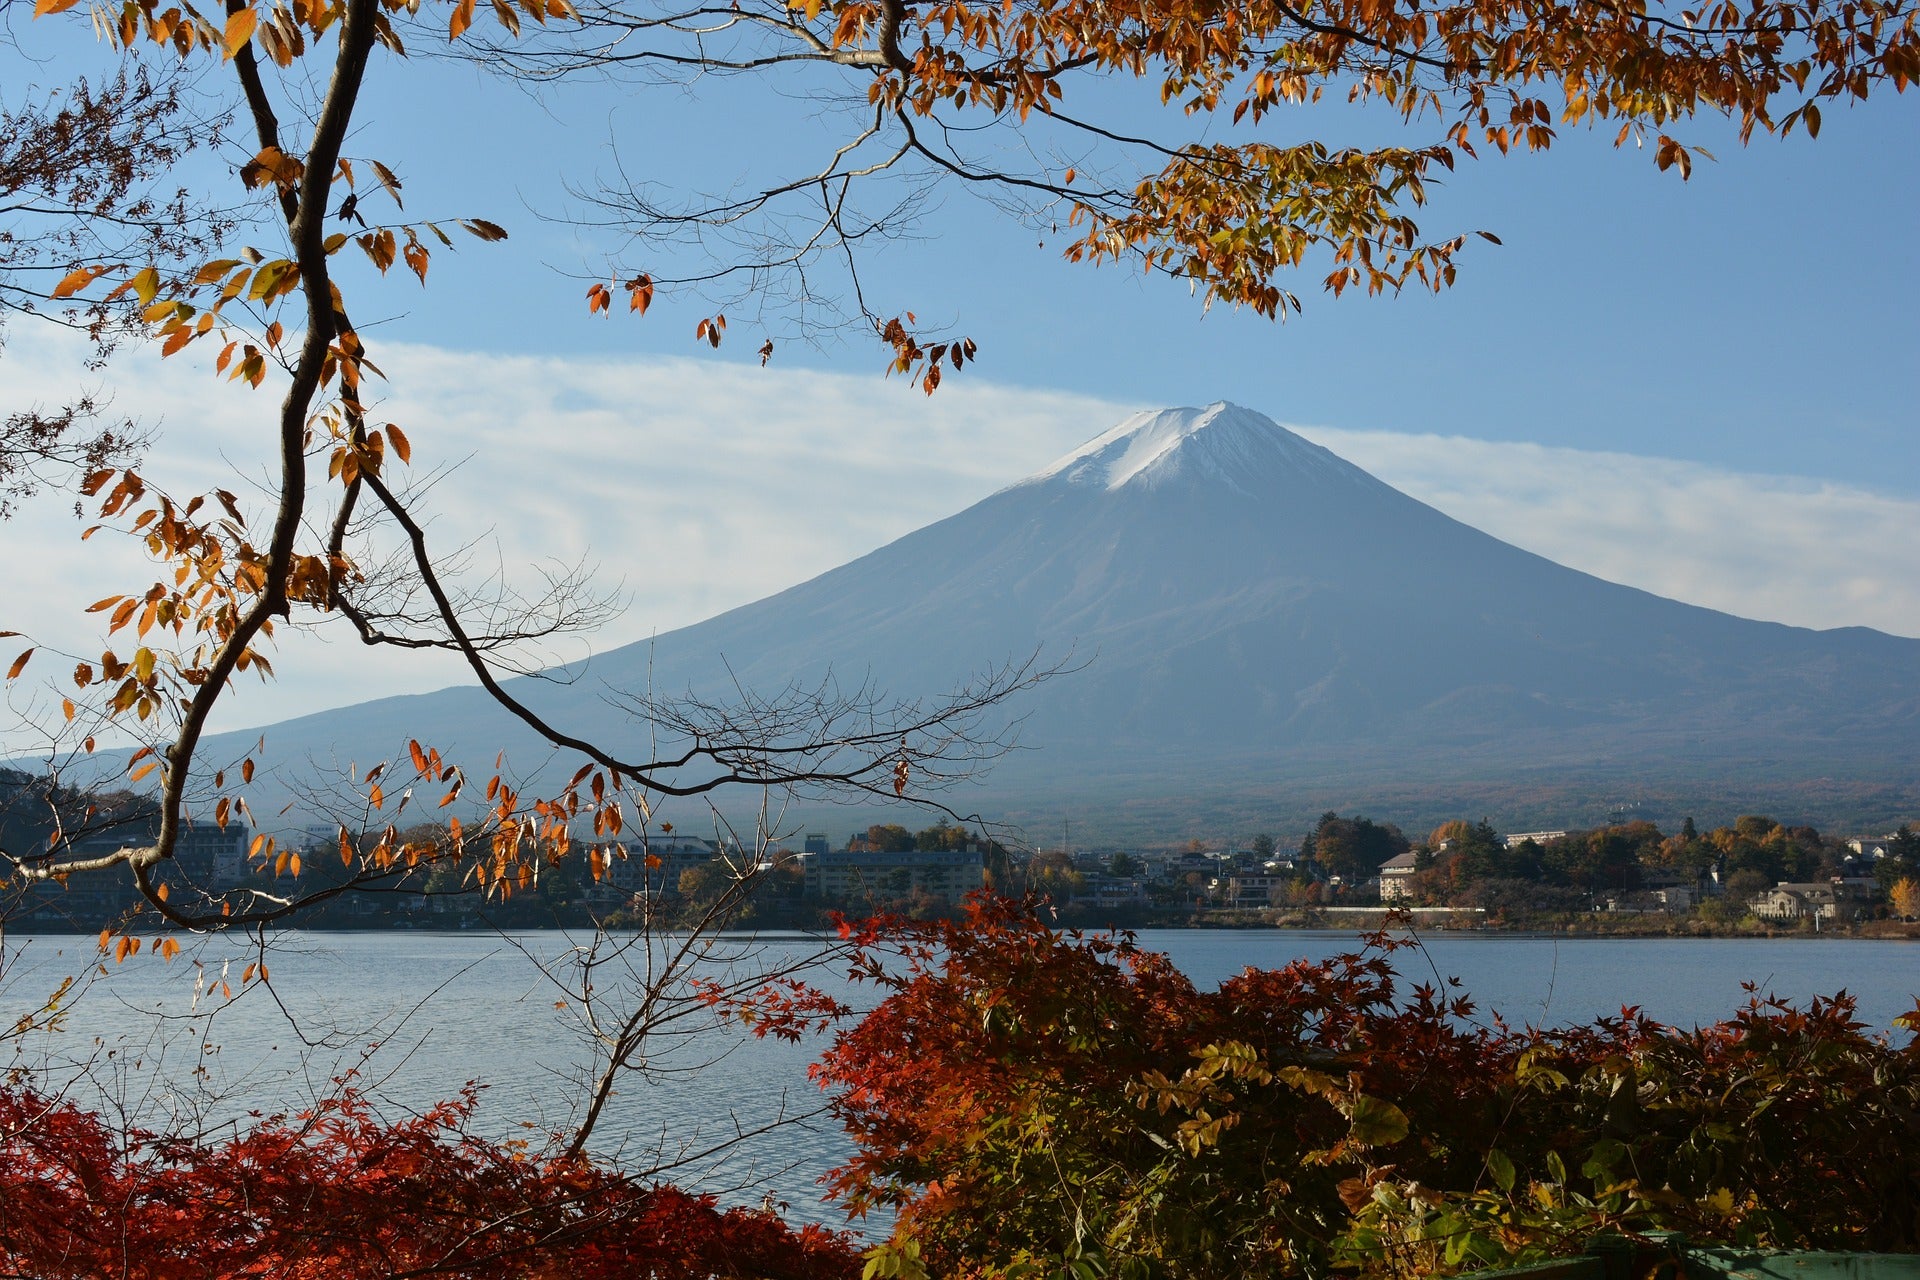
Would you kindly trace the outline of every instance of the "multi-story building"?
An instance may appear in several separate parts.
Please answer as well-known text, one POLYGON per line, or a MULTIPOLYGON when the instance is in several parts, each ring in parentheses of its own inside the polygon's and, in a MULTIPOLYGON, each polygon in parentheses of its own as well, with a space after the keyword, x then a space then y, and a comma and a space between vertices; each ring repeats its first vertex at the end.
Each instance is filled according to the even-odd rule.
POLYGON ((249 856, 253 834, 245 824, 235 821, 222 826, 214 823, 188 822, 182 825, 174 850, 174 861, 181 874, 195 885, 209 892, 218 892, 237 885, 249 875, 249 856))
POLYGON ((1223 890, 1224 905, 1246 909, 1258 909, 1275 905, 1274 898, 1276 891, 1283 892, 1293 879, 1292 875, 1272 873, 1263 869, 1236 871, 1226 877, 1223 890))
POLYGON ((1381 865, 1378 872, 1379 896, 1383 903, 1404 901, 1412 897, 1411 878, 1417 870, 1417 856, 1412 850, 1392 857, 1381 865))

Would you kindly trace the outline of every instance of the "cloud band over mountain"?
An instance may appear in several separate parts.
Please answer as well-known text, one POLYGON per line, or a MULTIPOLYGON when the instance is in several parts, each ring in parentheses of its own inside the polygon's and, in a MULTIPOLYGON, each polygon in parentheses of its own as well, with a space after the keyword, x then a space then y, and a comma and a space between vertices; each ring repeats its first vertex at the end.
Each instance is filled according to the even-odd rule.
MULTIPOLYGON (((428 494, 443 546, 481 541, 478 557, 518 578, 529 564, 590 559, 624 586, 629 607, 592 645, 598 650, 682 626, 811 576, 983 497, 1057 455, 1132 406, 958 378, 931 398, 863 371, 829 374, 691 360, 630 362, 482 355, 402 346, 382 353, 394 390, 379 415, 406 425, 423 468, 454 467, 428 494)), ((1920 502, 1817 481, 1734 473, 1698 464, 1452 437, 1305 426, 1297 429, 1415 497, 1499 537, 1600 576, 1731 612, 1806 626, 1863 625, 1920 636, 1920 502)), ((113 408, 162 422, 150 473, 180 492, 232 482, 258 446, 257 415, 272 393, 238 390, 187 364, 131 353, 113 408)), ((101 537, 82 548, 60 498, 46 497, 5 530, 16 575, 33 566, 36 640, 78 653, 99 651, 84 604, 145 579, 140 556, 104 557, 101 537)), ((458 680, 458 668, 368 653, 355 643, 287 636, 278 685, 244 689, 223 724, 260 724, 339 702, 343 688, 365 698, 458 680)), ((10 402, 55 402, 87 377, 49 335, 22 326, 0 362, 0 393, 10 402)), ((543 656, 578 658, 578 647, 543 656)))

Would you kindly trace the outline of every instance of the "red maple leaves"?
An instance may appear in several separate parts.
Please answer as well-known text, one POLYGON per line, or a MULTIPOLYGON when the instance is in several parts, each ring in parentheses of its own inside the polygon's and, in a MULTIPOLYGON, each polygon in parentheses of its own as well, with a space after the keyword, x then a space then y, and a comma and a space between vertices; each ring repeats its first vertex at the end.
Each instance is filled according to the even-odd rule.
POLYGON ((860 1267, 847 1237, 815 1227, 791 1228, 769 1211, 718 1208, 713 1198, 647 1182, 592 1163, 546 1161, 467 1133, 475 1092, 416 1117, 386 1123, 351 1088, 300 1117, 274 1117, 229 1140, 213 1141, 113 1134, 96 1115, 28 1090, 0 1087, 0 1271, 48 1280, 115 1275, 153 1280, 240 1276, 312 1277, 339 1280, 435 1275, 475 1280, 535 1277, 601 1278, 790 1277, 794 1280, 846 1280, 860 1267))

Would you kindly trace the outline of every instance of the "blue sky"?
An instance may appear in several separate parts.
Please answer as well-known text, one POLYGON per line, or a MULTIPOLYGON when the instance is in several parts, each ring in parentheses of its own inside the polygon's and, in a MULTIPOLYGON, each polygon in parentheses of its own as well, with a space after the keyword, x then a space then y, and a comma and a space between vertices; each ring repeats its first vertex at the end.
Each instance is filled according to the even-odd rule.
MULTIPOLYGON (((1650 151, 1614 150, 1601 135, 1572 131, 1549 154, 1464 161, 1420 218, 1432 234, 1491 229, 1504 245, 1470 244, 1456 286, 1443 295, 1332 299, 1317 286, 1324 263, 1290 281, 1308 309, 1283 325, 1219 308, 1205 315, 1183 286, 1118 268, 1074 266, 983 200, 949 185, 909 239, 863 261, 869 293, 882 312, 911 308, 979 340, 983 379, 1151 403, 1236 399, 1284 419, 1622 451, 1911 492, 1920 487, 1914 400, 1920 333, 1913 302, 1920 284, 1920 103, 1890 94, 1865 105, 1829 109, 1821 138, 1762 139, 1743 149, 1721 121, 1694 121, 1675 131, 1715 153, 1685 183, 1654 168, 1650 151)), ((461 107, 418 111, 419 94, 382 66, 365 145, 376 150, 392 136, 414 207, 481 212, 513 228, 517 239, 496 250, 467 252, 417 300, 399 289, 406 338, 460 349, 613 355, 688 353, 700 305, 669 301, 643 321, 588 319, 577 304, 584 285, 545 271, 598 271, 613 240, 536 217, 579 211, 564 192, 615 170, 705 190, 821 152, 845 135, 839 119, 813 120, 813 105, 735 79, 683 93, 548 90, 540 107, 461 66, 428 68, 433 94, 461 107)), ((878 367, 877 351, 855 334, 811 352, 775 326, 780 364, 861 372, 878 367)), ((1388 137, 1379 122, 1331 108, 1274 116, 1268 136, 1388 137)), ((1118 118, 1168 138, 1197 127, 1176 115, 1125 104, 1118 118)), ((727 359, 750 361, 761 331, 736 309, 727 359)), ((624 266, 649 266, 645 250, 625 254, 624 266)))
MULTIPOLYGON (((378 59, 352 155, 381 157, 403 178, 409 217, 485 216, 510 228, 511 240, 438 255, 425 290, 401 273, 347 285, 364 335, 392 382, 382 413, 407 427, 422 475, 454 468, 426 497, 448 542, 477 540, 510 578, 545 560, 594 559, 624 603, 597 645, 634 641, 792 584, 1016 481, 1135 408, 1231 399, 1292 425, 1460 519, 1580 568, 1702 604, 1803 625, 1869 625, 1920 636, 1920 441, 1917 437, 1920 117, 1913 94, 1828 111, 1822 136, 1737 145, 1716 121, 1681 130, 1720 158, 1696 165, 1690 183, 1655 171, 1650 154, 1574 132, 1548 155, 1466 161, 1420 220, 1435 235, 1485 228, 1505 241, 1466 249, 1457 286, 1440 296, 1331 299, 1311 268, 1292 281, 1307 309, 1283 325, 1198 303, 1178 284, 1060 262, 1058 241, 949 186, 912 230, 863 262, 863 283, 876 310, 915 310, 979 341, 980 361, 931 400, 881 377, 880 348, 855 333, 798 342, 776 316, 773 366, 756 367, 762 330, 737 306, 721 352, 693 343, 697 301, 665 298, 646 319, 588 316, 583 275, 605 270, 614 237, 560 220, 581 208, 567 193, 619 168, 674 187, 715 186, 830 147, 844 125, 802 84, 703 83, 697 90, 566 85, 532 96, 452 61, 378 59)), ((181 490, 255 472, 263 397, 216 383, 190 360, 135 355, 99 377, 118 407, 161 423, 151 471, 181 490)), ((0 597, 45 604, 29 630, 54 650, 98 653, 78 608, 146 572, 135 559, 74 544, 77 529, 54 498, 9 525, 0 597)), ((278 688, 242 691, 224 728, 453 680, 451 668, 372 664, 351 644, 290 636, 278 688)), ((0 400, 51 399, 84 375, 57 338, 13 325, 0 364, 0 400)), ((98 62, 91 46, 15 24, 46 80, 98 62)), ((1271 136, 1380 136, 1378 120, 1321 112, 1270 117, 1271 136)), ((1123 102, 1122 118, 1174 138, 1184 122, 1123 102)))

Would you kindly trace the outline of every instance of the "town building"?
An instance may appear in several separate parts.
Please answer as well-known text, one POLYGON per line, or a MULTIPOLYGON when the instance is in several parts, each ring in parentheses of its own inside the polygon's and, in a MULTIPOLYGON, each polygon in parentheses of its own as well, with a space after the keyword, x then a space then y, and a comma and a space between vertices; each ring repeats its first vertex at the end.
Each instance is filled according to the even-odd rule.
POLYGON ((1800 884, 1783 882, 1748 899, 1748 908, 1758 918, 1780 922, 1788 922, 1809 919, 1819 922, 1851 919, 1865 910, 1870 898, 1868 884, 1833 881, 1800 884))
POLYGON ((1265 908, 1275 905, 1276 893, 1283 893, 1293 880, 1291 875, 1277 874, 1263 870, 1234 871, 1226 877, 1222 894, 1225 905, 1237 908, 1265 908))
POLYGON ((1087 875, 1085 889, 1075 893, 1072 901, 1102 907, 1123 907, 1144 905, 1148 900, 1145 881, 1134 877, 1119 877, 1102 874, 1087 875))
POLYGON ((249 863, 253 833, 241 822, 229 822, 224 827, 216 823, 188 822, 181 826, 174 852, 174 863, 183 878, 211 894, 239 886, 251 873, 249 863))
POLYGON ((1390 859, 1381 865, 1378 874, 1380 899, 1384 903, 1407 901, 1412 898, 1411 878, 1417 870, 1417 855, 1411 849, 1390 859))

